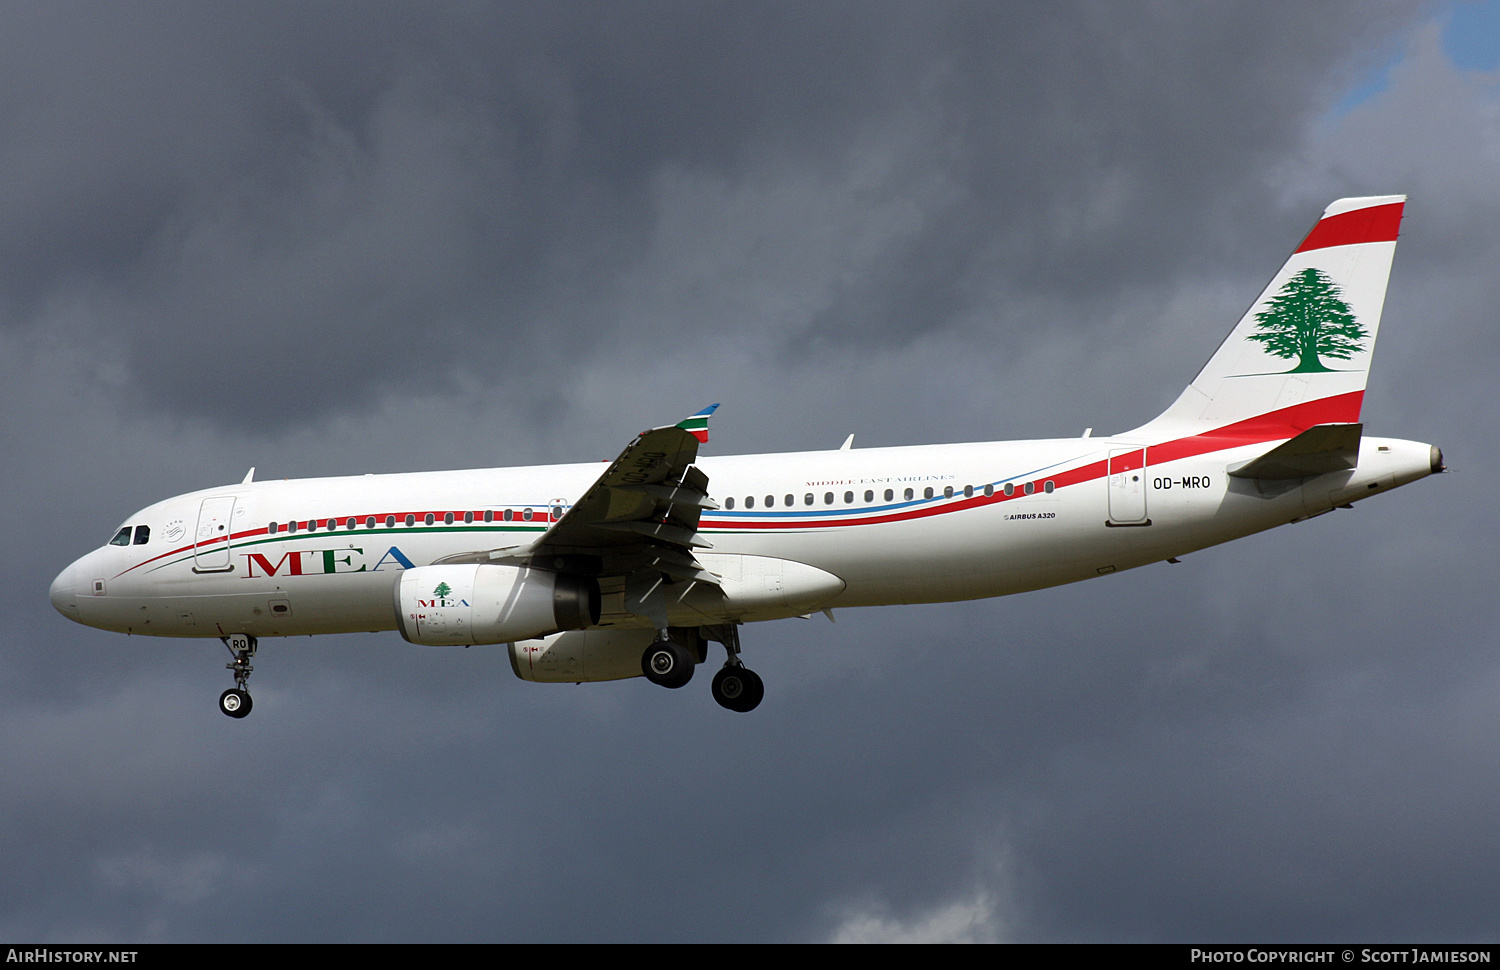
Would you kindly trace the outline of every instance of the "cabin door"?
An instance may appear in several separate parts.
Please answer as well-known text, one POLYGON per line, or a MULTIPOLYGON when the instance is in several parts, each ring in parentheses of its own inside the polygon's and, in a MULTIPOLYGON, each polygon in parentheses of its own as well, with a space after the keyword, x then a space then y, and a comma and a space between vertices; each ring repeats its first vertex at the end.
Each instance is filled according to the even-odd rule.
POLYGON ((194 549, 194 569, 199 572, 231 571, 231 548, 233 525, 233 513, 237 497, 231 495, 205 498, 200 507, 194 549))
POLYGON ((1111 450, 1109 455, 1108 482, 1108 524, 1113 526, 1136 525, 1148 525, 1146 501, 1146 448, 1141 448, 1111 450))

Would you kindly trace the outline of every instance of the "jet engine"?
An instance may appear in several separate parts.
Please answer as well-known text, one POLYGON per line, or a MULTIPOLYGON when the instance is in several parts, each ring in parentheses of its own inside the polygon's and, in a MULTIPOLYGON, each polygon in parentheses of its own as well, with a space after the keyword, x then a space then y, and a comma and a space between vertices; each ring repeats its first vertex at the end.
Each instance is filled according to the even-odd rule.
POLYGON ((540 637, 560 631, 581 629, 599 622, 601 603, 599 584, 592 578, 519 566, 488 564, 426 565, 403 571, 393 591, 399 632, 410 642, 423 645, 467 645, 503 643, 540 637))
MULTIPOLYGON (((510 651, 513 670, 520 679, 536 682, 569 683, 615 680, 642 676, 642 654, 656 638, 656 632, 649 628, 623 628, 625 629, 577 630, 557 633, 538 640, 511 643, 510 651)), ((668 632, 671 639, 687 649, 696 663, 704 663, 707 655, 707 642, 698 629, 671 627, 668 632)))

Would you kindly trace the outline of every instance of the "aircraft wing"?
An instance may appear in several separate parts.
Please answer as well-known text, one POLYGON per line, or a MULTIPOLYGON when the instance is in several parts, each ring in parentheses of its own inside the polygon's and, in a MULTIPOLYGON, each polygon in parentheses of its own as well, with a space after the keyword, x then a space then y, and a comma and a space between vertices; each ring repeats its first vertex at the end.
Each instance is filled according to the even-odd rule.
POLYGON ((635 438, 592 486, 541 537, 526 545, 460 554, 439 559, 440 563, 477 562, 503 562, 577 571, 598 576, 625 576, 628 603, 632 602, 631 587, 639 588, 639 600, 649 599, 650 591, 663 582, 688 580, 718 585, 718 578, 701 567, 692 550, 712 546, 696 533, 701 510, 718 508, 707 496, 708 476, 694 465, 699 444, 707 441, 707 422, 717 403, 697 413, 677 425, 650 429, 635 438))

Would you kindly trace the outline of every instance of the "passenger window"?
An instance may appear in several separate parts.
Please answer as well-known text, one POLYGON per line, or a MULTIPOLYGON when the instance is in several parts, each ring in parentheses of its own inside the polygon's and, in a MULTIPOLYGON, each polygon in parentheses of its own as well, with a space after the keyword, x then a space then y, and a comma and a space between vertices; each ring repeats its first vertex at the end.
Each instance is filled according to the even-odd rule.
POLYGON ((992 497, 994 493, 994 488, 993 484, 986 484, 984 487, 984 495, 987 497, 992 497))
POLYGON ((924 491, 924 499, 932 499, 934 495, 934 491, 932 487, 927 487, 924 491))
POLYGON ((974 489, 972 485, 966 485, 964 488, 964 498, 972 498, 974 493, 974 489))
POLYGON ((815 503, 815 497, 813 493, 806 493, 804 496, 804 505, 811 506, 815 503))
POLYGON ((765 505, 768 509, 774 507, 774 495, 766 495, 765 498, 765 505))
POLYGON ((1013 496, 1014 492, 1014 484, 1007 482, 1004 486, 1003 490, 1005 497, 1013 496))
POLYGON ((407 514, 405 518, 405 524, 408 528, 414 526, 415 522, 415 514, 407 514))
POLYGON ((1049 494, 1053 492, 1055 487, 1054 482, 1049 480, 1044 483, 1044 491, 1049 494))
POLYGON ((914 496, 914 491, 911 487, 904 490, 904 497, 905 501, 909 501, 913 500, 914 496))
POLYGON ((735 499, 731 497, 725 500, 725 508, 728 510, 733 510, 735 507, 735 499))
POLYGON ((366 518, 365 527, 368 529, 373 529, 376 524, 376 520, 374 516, 369 516, 366 518))
POLYGON ((514 515, 513 510, 509 509, 505 509, 503 513, 503 520, 508 522, 513 520, 514 515))
POLYGON ((886 489, 884 492, 884 501, 889 502, 894 500, 894 492, 890 489, 886 489))
POLYGON ((1024 491, 1026 495, 1031 495, 1034 491, 1034 484, 1030 482, 1026 482, 1024 487, 1024 491))
POLYGON ((873 502, 874 498, 874 492, 871 490, 867 490, 864 494, 864 502, 869 503, 873 502))
POLYGON ((394 515, 387 515, 385 522, 386 528, 395 528, 396 519, 394 515))
POLYGON ((851 491, 846 491, 844 494, 844 504, 852 504, 854 500, 854 493, 851 491))
POLYGON ((489 523, 493 521, 494 514, 492 509, 485 510, 483 518, 484 522, 489 523))
POLYGON ((754 508, 755 501, 753 496, 747 496, 745 500, 745 505, 748 510, 754 508))
POLYGON ((954 489, 950 486, 944 488, 944 498, 949 499, 953 498, 954 494, 954 489))
POLYGON ((824 498, 824 505, 832 505, 834 501, 834 493, 830 492, 826 492, 824 498))
POLYGON ((150 532, 149 526, 145 525, 140 525, 135 528, 134 537, 134 544, 139 545, 144 545, 149 542, 150 532))
POLYGON ((522 516, 524 521, 531 521, 533 517, 533 513, 532 508, 528 507, 523 510, 522 516))
POLYGON ((444 517, 444 521, 446 525, 452 525, 454 522, 454 516, 452 512, 447 512, 444 517))
POLYGON ((471 511, 466 511, 465 513, 464 520, 465 524, 472 524, 474 520, 474 513, 471 511))
POLYGON ((278 523, 272 522, 268 525, 267 532, 269 535, 273 535, 277 534, 278 530, 278 523))

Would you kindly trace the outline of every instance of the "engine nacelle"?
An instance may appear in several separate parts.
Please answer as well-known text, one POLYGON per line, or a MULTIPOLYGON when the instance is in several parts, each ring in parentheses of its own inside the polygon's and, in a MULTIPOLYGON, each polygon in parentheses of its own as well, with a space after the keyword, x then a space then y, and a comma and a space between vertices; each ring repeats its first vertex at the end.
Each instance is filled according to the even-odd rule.
POLYGON ((425 645, 464 645, 501 643, 540 637, 559 631, 582 629, 598 622, 600 615, 600 589, 595 579, 525 567, 489 564, 427 565, 405 570, 394 588, 395 608, 399 631, 409 642, 425 645))
MULTIPOLYGON (((510 651, 513 670, 520 679, 536 682, 567 683, 615 680, 642 676, 642 654, 656 637, 656 632, 648 627, 598 630, 578 630, 558 633, 539 640, 511 643, 510 651)), ((697 663, 706 661, 707 643, 696 628, 674 628, 668 629, 671 638, 689 649, 697 663)))

